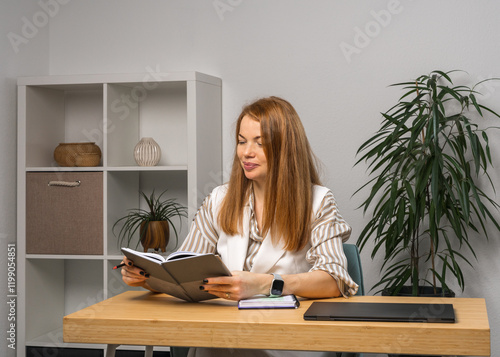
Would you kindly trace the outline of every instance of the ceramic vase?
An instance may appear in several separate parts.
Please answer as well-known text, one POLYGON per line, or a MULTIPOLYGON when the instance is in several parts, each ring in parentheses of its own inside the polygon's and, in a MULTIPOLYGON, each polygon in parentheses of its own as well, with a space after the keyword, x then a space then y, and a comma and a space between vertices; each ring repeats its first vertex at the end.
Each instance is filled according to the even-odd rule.
POLYGON ((149 137, 144 137, 138 142, 134 149, 134 158, 136 162, 139 166, 156 166, 161 158, 161 151, 160 147, 153 138, 149 137))

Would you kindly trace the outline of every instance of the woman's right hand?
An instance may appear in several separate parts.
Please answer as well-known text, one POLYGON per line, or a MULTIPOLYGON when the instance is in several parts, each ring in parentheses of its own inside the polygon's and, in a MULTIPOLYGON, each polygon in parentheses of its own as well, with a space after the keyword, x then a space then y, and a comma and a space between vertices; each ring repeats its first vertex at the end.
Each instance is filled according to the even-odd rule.
POLYGON ((133 261, 129 260, 128 258, 124 257, 122 263, 122 264, 126 264, 122 268, 121 272, 123 281, 128 285, 136 287, 137 286, 141 287, 145 287, 146 281, 149 277, 143 270, 133 265, 133 261))

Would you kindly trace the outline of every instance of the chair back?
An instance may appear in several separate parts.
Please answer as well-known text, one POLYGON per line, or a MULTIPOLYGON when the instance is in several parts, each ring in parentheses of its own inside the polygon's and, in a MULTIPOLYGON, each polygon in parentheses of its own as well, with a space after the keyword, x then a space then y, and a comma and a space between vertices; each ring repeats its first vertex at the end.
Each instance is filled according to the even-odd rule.
POLYGON ((357 246, 353 244, 348 244, 344 243, 343 246, 344 252, 346 256, 348 263, 348 272, 352 279, 357 283, 359 287, 356 295, 365 295, 364 284, 363 279, 363 275, 359 250, 357 246))

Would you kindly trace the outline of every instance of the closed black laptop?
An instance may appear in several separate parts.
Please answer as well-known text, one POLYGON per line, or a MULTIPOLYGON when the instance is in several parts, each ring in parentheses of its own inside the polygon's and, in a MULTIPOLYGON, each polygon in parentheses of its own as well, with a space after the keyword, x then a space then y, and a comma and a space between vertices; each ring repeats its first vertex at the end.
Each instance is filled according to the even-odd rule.
POLYGON ((403 303, 379 303, 357 302, 313 302, 304 315, 304 320, 344 321, 371 321, 394 322, 419 322, 442 323, 455 323, 455 317, 454 310, 452 304, 403 303))

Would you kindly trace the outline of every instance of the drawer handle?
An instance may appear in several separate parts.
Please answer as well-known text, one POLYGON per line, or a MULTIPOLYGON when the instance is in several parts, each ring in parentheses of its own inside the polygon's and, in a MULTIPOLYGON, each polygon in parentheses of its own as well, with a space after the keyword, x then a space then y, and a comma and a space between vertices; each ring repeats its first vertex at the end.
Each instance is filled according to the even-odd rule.
POLYGON ((66 181, 49 181, 48 184, 48 186, 52 186, 67 187, 76 187, 80 186, 81 182, 79 181, 68 182, 66 181))

